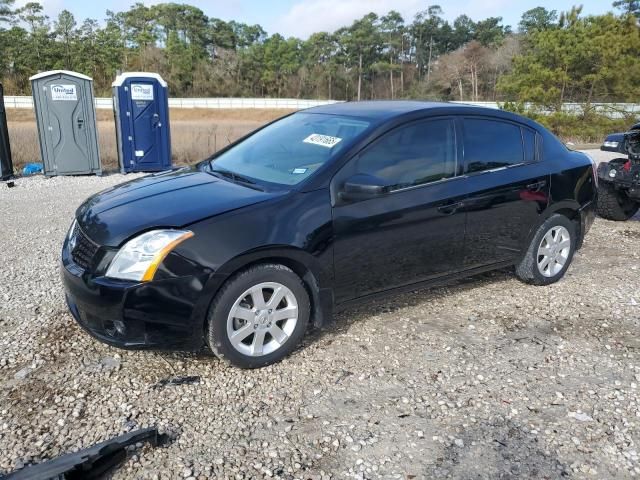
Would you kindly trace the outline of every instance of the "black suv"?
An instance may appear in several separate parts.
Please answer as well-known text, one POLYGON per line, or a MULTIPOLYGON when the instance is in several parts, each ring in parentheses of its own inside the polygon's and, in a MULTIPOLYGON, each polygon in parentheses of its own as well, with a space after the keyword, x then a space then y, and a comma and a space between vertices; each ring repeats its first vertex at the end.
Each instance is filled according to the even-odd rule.
POLYGON ((609 220, 624 221, 634 216, 640 208, 640 124, 635 124, 627 133, 617 133, 608 135, 600 150, 625 154, 627 158, 616 158, 607 163, 600 164, 598 168, 599 185, 597 211, 600 216, 609 220))
POLYGON ((196 166, 140 178, 95 195, 80 206, 62 250, 62 270, 68 304, 73 315, 87 331, 102 341, 119 347, 197 350, 207 344, 216 355, 240 367, 256 367, 273 363, 292 351, 310 325, 322 326, 331 320, 333 308, 380 295, 512 265, 518 277, 528 283, 545 286, 562 278, 594 219, 596 193, 594 166, 586 155, 571 151, 540 125, 509 112, 460 105, 406 101, 333 104, 302 111, 268 124, 196 166))

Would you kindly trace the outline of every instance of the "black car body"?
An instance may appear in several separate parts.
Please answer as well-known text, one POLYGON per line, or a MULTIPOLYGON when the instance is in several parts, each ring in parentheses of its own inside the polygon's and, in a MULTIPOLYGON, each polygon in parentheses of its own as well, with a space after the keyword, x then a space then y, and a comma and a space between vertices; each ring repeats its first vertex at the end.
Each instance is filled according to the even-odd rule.
MULTIPOLYGON (((318 327, 330 321, 334 307, 386 293, 521 263, 537 231, 549 218, 565 217, 576 234, 572 244, 578 249, 593 220, 596 191, 593 164, 586 155, 570 151, 541 125, 507 112, 460 105, 418 102, 380 102, 340 103, 311 109, 288 118, 318 115, 367 121, 367 127, 300 183, 286 187, 212 172, 222 152, 196 166, 143 177, 94 195, 77 209, 75 224, 62 249, 62 274, 71 313, 86 330, 102 341, 118 347, 199 350, 206 344, 207 318, 226 282, 252 266, 267 263, 285 266, 299 276, 309 294, 310 322, 318 327), (165 256, 151 281, 129 281, 110 278, 105 274, 121 246, 142 232, 159 228, 185 228, 193 234, 165 256), (420 180, 394 188, 377 177, 359 171, 358 162, 368 157, 386 179, 413 153, 402 154, 427 137, 434 158, 443 158, 441 167, 419 171, 420 180), (444 135, 449 139, 443 148, 438 142, 444 135)), ((246 138, 227 148, 226 152, 245 142, 246 138)))

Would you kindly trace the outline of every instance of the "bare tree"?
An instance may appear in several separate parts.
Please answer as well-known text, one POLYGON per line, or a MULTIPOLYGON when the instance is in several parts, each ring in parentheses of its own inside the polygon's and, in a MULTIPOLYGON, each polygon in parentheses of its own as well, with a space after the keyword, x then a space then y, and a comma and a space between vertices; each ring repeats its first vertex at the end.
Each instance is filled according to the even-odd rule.
POLYGON ((439 86, 451 90, 453 96, 453 91, 457 91, 459 100, 464 101, 464 85, 466 74, 466 61, 461 48, 456 51, 443 55, 438 59, 434 74, 434 79, 439 86))
POLYGON ((463 49, 462 53, 465 63, 466 69, 469 75, 472 92, 472 101, 478 101, 479 97, 479 90, 480 76, 483 71, 487 67, 490 54, 490 50, 474 40, 468 43, 463 49))
POLYGON ((498 79, 504 74, 511 72, 513 65, 513 58, 520 54, 522 50, 521 41, 521 37, 514 35, 508 35, 501 45, 490 53, 488 61, 488 67, 491 71, 491 76, 490 81, 492 93, 491 94, 493 100, 496 101, 498 79))

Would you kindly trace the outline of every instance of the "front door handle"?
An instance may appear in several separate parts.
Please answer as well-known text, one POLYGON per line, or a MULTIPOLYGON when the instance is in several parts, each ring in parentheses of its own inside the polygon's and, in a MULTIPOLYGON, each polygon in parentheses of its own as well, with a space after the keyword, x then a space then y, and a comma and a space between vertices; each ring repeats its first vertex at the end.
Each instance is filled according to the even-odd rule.
POLYGON ((438 207, 438 211, 443 214, 447 215, 451 215, 455 213, 464 205, 463 202, 457 202, 449 204, 438 207))

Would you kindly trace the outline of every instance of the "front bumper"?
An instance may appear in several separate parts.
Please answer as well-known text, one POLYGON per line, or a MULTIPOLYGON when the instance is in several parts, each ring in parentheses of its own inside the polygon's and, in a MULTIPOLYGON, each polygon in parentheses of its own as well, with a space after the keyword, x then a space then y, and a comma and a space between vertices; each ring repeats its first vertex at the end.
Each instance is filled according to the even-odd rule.
POLYGON ((196 308, 202 292, 202 286, 197 277, 187 276, 142 283, 119 281, 100 276, 94 276, 78 267, 69 256, 65 244, 62 257, 61 274, 69 310, 80 326, 97 339, 112 346, 131 349, 154 349, 190 351, 200 350, 204 344, 203 332, 204 314, 196 308))
POLYGON ((600 183, 607 183, 613 185, 617 188, 625 190, 629 197, 640 199, 640 165, 636 162, 625 161, 623 158, 619 163, 612 162, 606 163, 601 163, 598 167, 598 175, 600 183), (615 171, 612 177, 611 170, 615 171), (624 167, 626 163, 628 166, 624 167))

